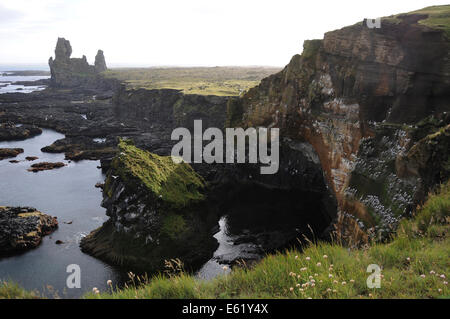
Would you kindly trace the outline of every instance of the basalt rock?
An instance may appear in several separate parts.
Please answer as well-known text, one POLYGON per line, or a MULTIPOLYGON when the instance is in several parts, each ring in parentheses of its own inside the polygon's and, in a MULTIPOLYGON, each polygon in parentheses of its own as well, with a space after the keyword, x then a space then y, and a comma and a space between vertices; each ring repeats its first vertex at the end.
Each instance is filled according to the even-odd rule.
POLYGON ((7 158, 11 158, 15 157, 20 154, 24 152, 25 151, 21 148, 0 148, 0 160, 6 159, 7 158))
POLYGON ((41 129, 35 126, 31 125, 25 125, 17 126, 13 123, 7 122, 0 124, 0 141, 22 140, 38 135, 42 133, 41 129))
POLYGON ((102 72, 107 70, 107 68, 105 58, 102 50, 98 50, 97 54, 95 58, 95 68, 97 71, 98 72, 102 72))
POLYGON ((47 235, 54 231, 58 226, 58 222, 56 218, 42 213, 31 207, 0 207, 0 255, 9 255, 37 247, 41 243, 43 236, 47 235))
POLYGON ((57 140, 52 144, 41 149, 42 152, 55 153, 65 153, 65 158, 69 160, 81 160, 85 159, 96 160, 103 158, 111 158, 117 153, 116 144, 114 140, 105 141, 99 140, 84 136, 76 136, 74 137, 69 137, 57 140))
POLYGON ((215 96, 208 96, 192 94, 183 94, 181 91, 172 89, 127 89, 123 84, 113 98, 113 104, 115 115, 127 123, 142 128, 148 129, 160 125, 167 127, 168 132, 177 127, 185 127, 189 129, 193 128, 193 120, 202 120, 204 127, 215 127, 222 128, 224 124, 226 115, 226 105, 229 97, 215 96))
POLYGON ((227 216, 229 234, 239 237, 246 231, 251 243, 259 246, 262 251, 271 252, 295 245, 306 236, 310 238, 328 238, 327 228, 336 217, 336 199, 328 187, 317 154, 309 143, 296 141, 286 138, 281 141, 280 145, 279 168, 275 174, 260 174, 260 168, 262 164, 225 164, 217 170, 215 177, 211 179, 210 186, 209 198, 221 214, 227 216))
POLYGON ((137 271, 148 272, 163 270, 165 260, 180 258, 188 269, 197 268, 211 257, 218 244, 210 232, 216 220, 212 218, 205 207, 205 185, 203 180, 187 163, 175 164, 170 157, 163 157, 138 149, 129 141, 120 141, 119 146, 119 155, 114 158, 103 188, 103 205, 107 210, 107 214, 110 218, 104 225, 81 240, 81 250, 113 264, 137 271))

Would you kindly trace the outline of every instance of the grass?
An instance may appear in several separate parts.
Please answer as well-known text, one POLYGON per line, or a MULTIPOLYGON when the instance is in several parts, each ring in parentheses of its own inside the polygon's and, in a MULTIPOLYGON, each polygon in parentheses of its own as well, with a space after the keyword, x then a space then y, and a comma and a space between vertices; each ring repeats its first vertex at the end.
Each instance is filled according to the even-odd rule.
MULTIPOLYGON (((190 203, 204 199, 202 192, 205 186, 203 179, 192 168, 189 164, 183 162, 179 163, 175 163, 170 156, 160 156, 135 147, 131 141, 121 140, 118 145, 119 151, 119 155, 115 157, 112 163, 115 173, 119 174, 123 181, 127 181, 132 184, 139 185, 144 184, 157 198, 176 207, 185 207, 190 203)), ((107 186, 108 182, 105 186, 107 192, 107 186)))
POLYGON ((19 286, 18 284, 7 281, 0 281, 0 299, 36 299, 40 297, 40 295, 36 292, 31 292, 24 289, 19 286))
POLYGON ((427 26, 431 28, 441 29, 445 30, 446 34, 450 36, 450 5, 444 5, 440 6, 433 6, 427 7, 410 13, 429 14, 428 18, 419 21, 419 25, 420 24, 427 26))
POLYGON ((160 89, 164 88, 181 90, 186 94, 214 95, 223 96, 236 96, 249 89, 259 84, 260 80, 274 73, 280 71, 280 68, 268 67, 197 67, 185 68, 175 67, 173 68, 119 68, 107 70, 104 74, 107 77, 116 78, 126 83, 128 88, 139 89, 137 88, 156 89, 160 89))
POLYGON ((450 37, 450 5, 441 5, 439 6, 432 6, 428 7, 418 10, 406 13, 398 14, 387 17, 382 18, 382 20, 389 21, 393 23, 397 23, 401 22, 399 16, 415 14, 427 14, 428 17, 417 22, 420 24, 431 28, 444 30, 446 35, 450 37))
POLYGON ((450 262, 450 242, 448 236, 450 225, 450 181, 437 194, 431 195, 426 203, 418 211, 414 218, 402 221, 397 233, 390 243, 374 243, 365 249, 351 250, 336 243, 312 243, 301 252, 293 249, 267 256, 253 268, 235 268, 229 275, 222 275, 210 281, 203 281, 183 272, 167 276, 159 275, 150 280, 146 279, 139 281, 135 280, 124 289, 112 289, 108 292, 88 293, 85 298, 268 298, 449 298, 448 277, 450 262), (367 269, 372 263, 381 267, 381 288, 369 288, 367 284, 369 273, 367 269))

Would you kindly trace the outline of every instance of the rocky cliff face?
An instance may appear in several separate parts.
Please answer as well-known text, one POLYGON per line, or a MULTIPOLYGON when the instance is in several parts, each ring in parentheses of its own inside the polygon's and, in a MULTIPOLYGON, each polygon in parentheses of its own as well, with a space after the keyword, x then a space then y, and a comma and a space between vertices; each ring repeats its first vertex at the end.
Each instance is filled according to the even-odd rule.
POLYGON ((216 96, 207 96, 192 94, 184 94, 178 90, 168 89, 155 89, 151 90, 143 89, 127 89, 123 84, 120 89, 116 91, 113 97, 113 107, 114 115, 118 121, 122 122, 125 126, 133 127, 144 132, 143 134, 127 135, 133 138, 137 146, 150 150, 159 155, 170 155, 171 149, 175 142, 171 140, 171 134, 173 130, 178 127, 185 127, 193 131, 194 120, 202 120, 204 127, 214 127, 223 128, 226 115, 226 105, 228 97, 216 96))
POLYGON ((194 119, 198 119, 202 120, 205 127, 215 127, 222 128, 226 117, 226 104, 229 97, 200 95, 194 94, 183 94, 181 91, 172 89, 127 89, 124 85, 116 93, 113 98, 113 102, 115 113, 117 117, 141 127, 146 128, 156 125, 170 126, 170 130, 176 127, 185 127, 192 128, 194 119))
POLYGON ((95 59, 95 66, 89 65, 85 55, 81 58, 71 58, 72 48, 69 41, 63 38, 58 38, 57 44, 55 50, 55 59, 52 57, 49 58, 49 64, 51 72, 51 77, 50 84, 54 87, 68 87, 109 88, 113 87, 114 84, 112 80, 108 80, 100 76, 100 73, 107 69, 105 59, 103 55, 103 51, 99 50, 95 59))
MULTIPOLYGON (((428 15, 408 14, 382 19, 381 28, 369 29, 364 22, 335 31, 326 33, 323 40, 305 41, 303 54, 293 57, 290 63, 279 73, 264 79, 259 86, 250 90, 242 98, 231 100, 228 104, 227 125, 256 126, 260 125, 280 127, 283 135, 310 143, 318 154, 329 185, 336 195, 341 213, 347 213, 356 218, 361 228, 371 228, 379 234, 394 226, 400 216, 409 212, 421 201, 432 185, 443 181, 449 154, 439 150, 440 173, 431 178, 423 170, 404 168, 420 164, 411 164, 411 158, 421 158, 422 166, 429 161, 428 153, 431 142, 419 142, 428 146, 414 146, 424 132, 416 123, 422 120, 435 123, 441 117, 440 124, 433 128, 437 130, 448 124, 445 113, 450 111, 450 43, 446 32, 440 27, 430 27, 426 20, 428 15), (405 155, 409 160, 400 165, 405 155)), ((445 134, 439 137, 446 140, 445 134)))

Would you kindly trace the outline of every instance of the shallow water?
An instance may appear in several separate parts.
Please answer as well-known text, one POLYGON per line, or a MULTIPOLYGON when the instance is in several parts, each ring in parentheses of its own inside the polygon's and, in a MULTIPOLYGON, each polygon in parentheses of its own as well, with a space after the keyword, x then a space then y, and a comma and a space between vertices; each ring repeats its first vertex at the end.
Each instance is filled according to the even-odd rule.
POLYGON ((121 272, 100 261, 81 252, 79 246, 79 240, 93 230, 99 227, 106 220, 105 209, 100 206, 102 198, 101 190, 93 186, 97 183, 105 180, 99 168, 99 161, 83 161, 70 163, 64 160, 64 154, 42 153, 40 149, 65 136, 49 129, 43 129, 43 134, 23 141, 0 142, 0 148, 7 147, 21 147, 25 151, 14 159, 22 162, 14 164, 7 159, 0 161, 0 206, 32 206, 45 213, 58 217, 59 227, 55 232, 44 238, 40 246, 35 249, 17 256, 0 259, 0 279, 10 279, 29 289, 35 289, 50 294, 46 286, 49 285, 56 289, 60 297, 79 297, 86 291, 90 291, 94 287, 104 290, 108 289, 106 281, 110 279, 115 283, 119 283, 121 272), (28 172, 27 168, 33 163, 25 160, 25 156, 39 156, 37 161, 64 162, 69 166, 53 170, 34 173, 28 172), (66 284, 67 274, 66 267, 70 264, 78 264, 81 269, 81 288, 67 289, 66 284), (56 239, 65 243, 61 245, 55 244, 56 239))
POLYGON ((34 81, 42 79, 46 79, 50 76, 4 76, 1 74, 9 72, 0 71, 0 94, 9 93, 30 93, 34 91, 39 91, 45 89, 46 86, 41 85, 39 86, 31 86, 17 85, 13 83, 21 81, 34 81))
POLYGON ((227 217, 225 216, 220 219, 219 224, 220 230, 214 236, 217 240, 219 244, 218 248, 214 253, 213 258, 206 262, 196 274, 197 278, 208 280, 222 274, 226 274, 230 272, 230 267, 223 267, 225 266, 229 266, 229 261, 239 258, 241 258, 258 255, 259 247, 251 243, 234 244, 238 236, 234 236, 229 233, 227 225, 227 217))

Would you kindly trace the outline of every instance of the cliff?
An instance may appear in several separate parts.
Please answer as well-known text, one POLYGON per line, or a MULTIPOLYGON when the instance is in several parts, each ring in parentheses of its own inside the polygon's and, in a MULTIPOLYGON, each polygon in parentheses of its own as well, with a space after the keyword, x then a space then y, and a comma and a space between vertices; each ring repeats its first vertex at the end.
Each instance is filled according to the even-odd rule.
MULTIPOLYGON (((448 135, 439 134, 439 142, 419 142, 418 135, 422 138, 448 125, 449 119, 445 114, 450 111, 450 44, 448 34, 450 22, 450 6, 439 6, 381 19, 381 28, 368 29, 364 21, 342 29, 326 33, 323 40, 305 41, 303 54, 294 56, 288 65, 279 73, 262 80, 260 85, 248 91, 243 97, 229 101, 227 109, 227 125, 280 127, 282 135, 310 143, 318 154, 329 185, 336 195, 341 214, 356 220, 358 226, 383 235, 396 225, 399 217, 411 212, 433 186, 448 179, 448 151, 443 147, 435 148, 448 140, 448 135), (430 175, 425 168, 431 160, 439 173, 430 175), (431 148, 436 149, 433 156, 428 157, 431 148), (438 123, 431 126, 423 123, 438 123)), ((435 140, 432 135, 426 140, 435 140)))
POLYGON ((155 125, 159 125, 170 126, 171 130, 176 127, 183 127, 192 128, 194 119, 198 119, 202 120, 205 127, 214 127, 223 128, 226 115, 226 105, 228 97, 224 96, 185 94, 179 90, 169 89, 128 89, 123 85, 116 92, 113 98, 113 104, 115 115, 119 118, 144 128, 148 128, 155 125))
POLYGON ((172 146, 177 142, 171 140, 171 134, 173 130, 178 127, 185 127, 193 131, 194 120, 202 120, 203 127, 214 127, 223 128, 226 115, 226 106, 228 97, 220 96, 189 94, 185 94, 178 90, 168 89, 127 89, 125 85, 121 85, 114 95, 112 100, 114 117, 124 125, 135 128, 145 133, 141 134, 130 134, 127 136, 132 137, 137 146, 151 151, 159 155, 170 155, 172 146))
POLYGON ((100 73, 107 69, 103 51, 99 50, 95 58, 95 66, 89 65, 85 55, 81 58, 71 58, 72 48, 69 41, 63 38, 58 38, 57 44, 55 50, 55 58, 51 57, 49 59, 49 63, 51 74, 50 84, 54 87, 60 87, 107 88, 111 88, 115 81, 102 77, 100 73))

